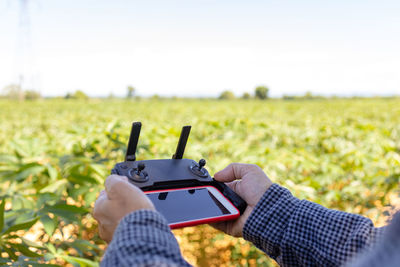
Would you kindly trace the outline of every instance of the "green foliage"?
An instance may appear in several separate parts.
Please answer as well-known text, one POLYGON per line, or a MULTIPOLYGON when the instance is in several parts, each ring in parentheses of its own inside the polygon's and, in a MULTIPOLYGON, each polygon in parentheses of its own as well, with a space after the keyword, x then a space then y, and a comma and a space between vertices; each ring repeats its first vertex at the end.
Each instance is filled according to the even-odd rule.
POLYGON ((2 89, 2 93, 1 95, 6 98, 11 99, 23 100, 24 98, 24 93, 21 87, 17 84, 11 84, 7 86, 6 86, 2 89))
POLYGON ((35 100, 41 98, 41 96, 40 92, 33 90, 22 90, 22 89, 19 85, 15 84, 11 84, 3 88, 1 95, 3 97, 9 99, 22 100, 26 99, 27 100, 35 100))
POLYGON ((219 99, 224 100, 230 100, 235 99, 235 95, 234 94, 232 91, 227 90, 225 91, 224 91, 220 94, 219 99))
POLYGON ((41 96, 40 92, 33 90, 29 90, 25 91, 25 99, 28 100, 33 100, 40 99, 41 97, 41 96))
POLYGON ((127 89, 127 98, 133 98, 134 95, 136 90, 133 86, 128 86, 127 89))
MULTIPOLYGON (((133 104, 129 101, 115 99, 111 101, 88 100, 84 102, 59 100, 27 101, 18 105, 0 100, 0 247, 6 258, 1 259, 0 264, 28 265, 51 264, 81 266, 97 266, 104 250, 104 242, 99 239, 95 222, 90 213, 98 192, 103 189, 103 182, 115 163, 123 160, 132 121, 142 121, 144 125, 138 147, 138 159, 170 158, 178 140, 180 127, 189 124, 194 125, 184 157, 196 159, 207 158, 207 169, 213 174, 231 162, 246 162, 261 165, 272 180, 290 189, 296 197, 308 199, 329 207, 370 216, 374 221, 384 217, 382 207, 390 205, 389 196, 395 195, 400 182, 400 99, 391 99, 287 101, 273 100, 265 102, 250 100, 220 101, 216 100, 155 100, 143 99, 133 104)), ((230 260, 229 265, 268 266, 271 261, 258 250, 243 240, 228 237, 207 226, 198 226, 174 231, 179 237, 184 254, 193 264, 215 266, 230 260)))
POLYGON ((40 248, 40 246, 32 242, 27 241, 22 237, 16 234, 17 231, 31 228, 38 220, 40 218, 33 218, 27 221, 20 223, 15 223, 17 222, 10 223, 5 213, 5 208, 6 200, 3 198, 0 204, 0 247, 1 251, 7 253, 9 259, 5 262, 17 261, 21 255, 27 257, 34 258, 41 257, 41 255, 35 252, 30 249, 31 247, 40 248))
POLYGON ((259 99, 264 100, 268 98, 269 89, 265 86, 257 86, 255 89, 255 98, 259 99))
POLYGON ((250 93, 246 92, 244 94, 243 92, 242 99, 250 99, 251 97, 250 93))
MULTIPOLYGON (((311 91, 307 91, 304 95, 297 96, 293 95, 284 95, 283 94, 282 99, 287 100, 319 100, 328 99, 330 99, 326 97, 318 95, 314 95, 311 91)), ((332 99, 330 100, 334 100, 338 98, 339 97, 333 96, 329 98, 332 99)))
POLYGON ((67 96, 66 94, 65 99, 72 99, 85 100, 89 99, 89 96, 85 94, 82 90, 76 90, 73 94, 67 93, 67 96))

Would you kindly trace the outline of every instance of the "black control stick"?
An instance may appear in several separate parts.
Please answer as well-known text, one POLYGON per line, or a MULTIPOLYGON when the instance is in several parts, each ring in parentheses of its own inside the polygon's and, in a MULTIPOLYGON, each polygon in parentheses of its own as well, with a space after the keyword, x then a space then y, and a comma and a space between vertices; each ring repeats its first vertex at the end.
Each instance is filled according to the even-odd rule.
POLYGON ((198 163, 198 170, 201 171, 201 170, 206 164, 206 160, 204 159, 200 159, 198 163))
POLYGON ((144 168, 145 170, 145 164, 143 163, 139 163, 138 166, 137 174, 140 175, 141 172, 144 168))

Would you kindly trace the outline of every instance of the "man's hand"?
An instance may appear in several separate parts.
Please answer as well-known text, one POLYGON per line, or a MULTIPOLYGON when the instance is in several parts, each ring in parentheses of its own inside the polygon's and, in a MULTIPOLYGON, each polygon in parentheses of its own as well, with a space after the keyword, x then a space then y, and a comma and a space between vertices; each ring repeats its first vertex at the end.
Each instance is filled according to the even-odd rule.
POLYGON ((98 221, 99 227, 99 234, 102 239, 109 243, 112 239, 114 232, 120 221, 124 216, 136 210, 145 209, 155 210, 155 209, 152 203, 142 191, 137 187, 128 182, 128 178, 124 176, 112 175, 105 180, 105 191, 102 190, 96 202, 93 213, 94 218, 98 221))
POLYGON ((215 180, 226 183, 229 187, 247 202, 248 206, 242 215, 237 219, 233 221, 225 221, 211 224, 216 228, 226 233, 236 237, 242 237, 242 233, 245 222, 258 202, 266 191, 272 184, 271 180, 266 175, 259 166, 250 164, 232 163, 225 168, 214 175, 215 180))

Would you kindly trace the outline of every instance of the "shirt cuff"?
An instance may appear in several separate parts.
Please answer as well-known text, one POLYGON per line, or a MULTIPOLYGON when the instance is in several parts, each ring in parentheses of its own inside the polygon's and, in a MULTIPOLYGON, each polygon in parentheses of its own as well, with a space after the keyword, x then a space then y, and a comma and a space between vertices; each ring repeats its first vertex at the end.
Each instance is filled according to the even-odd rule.
POLYGON ((247 240, 252 242, 256 246, 267 253, 271 257, 275 259, 277 257, 281 254, 280 248, 280 244, 288 224, 291 216, 297 208, 300 203, 300 200, 292 196, 289 190, 274 183, 264 194, 250 215, 245 224, 243 230, 243 237, 247 240))
POLYGON ((127 215, 121 220, 115 232, 112 240, 107 249, 104 257, 101 263, 101 267, 116 266, 189 266, 189 264, 182 258, 178 244, 168 225, 167 221, 162 215, 155 211, 149 210, 138 210, 127 215))
POLYGON ((138 210, 127 215, 121 220, 118 226, 118 228, 125 228, 129 227, 129 225, 133 224, 139 226, 151 226, 164 231, 170 232, 170 229, 166 220, 161 214, 155 211, 151 210, 147 210, 143 209, 144 210, 138 210))

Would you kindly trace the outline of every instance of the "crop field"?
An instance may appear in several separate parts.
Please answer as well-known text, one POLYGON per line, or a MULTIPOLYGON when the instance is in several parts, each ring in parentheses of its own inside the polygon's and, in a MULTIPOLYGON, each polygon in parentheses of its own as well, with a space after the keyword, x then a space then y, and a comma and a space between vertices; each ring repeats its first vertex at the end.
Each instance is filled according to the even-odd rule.
MULTIPOLYGON (((377 225, 384 225, 399 199, 400 167, 400 98, 388 99, 344 99, 296 101, 270 100, 265 101, 247 100, 220 101, 216 100, 147 99, 135 100, 102 100, 92 99, 85 101, 57 99, 19 102, 0 100, 0 265, 27 266, 59 265, 70 266, 97 266, 107 246, 98 236, 96 223, 91 214, 95 200, 114 164, 123 160, 132 121, 141 121, 143 125, 137 155, 138 159, 170 158, 174 152, 182 125, 193 125, 184 157, 195 159, 205 158, 211 175, 232 162, 257 163, 273 181, 290 189, 295 196, 319 203, 327 207, 369 216, 377 225)), ((186 260, 197 266, 276 266, 263 253, 244 240, 230 237, 206 225, 173 230, 186 260)))

